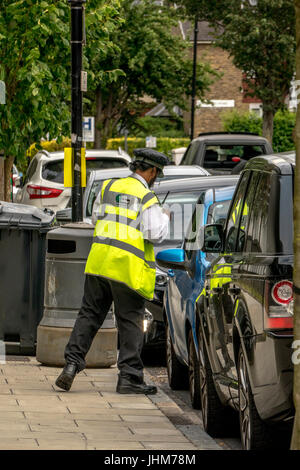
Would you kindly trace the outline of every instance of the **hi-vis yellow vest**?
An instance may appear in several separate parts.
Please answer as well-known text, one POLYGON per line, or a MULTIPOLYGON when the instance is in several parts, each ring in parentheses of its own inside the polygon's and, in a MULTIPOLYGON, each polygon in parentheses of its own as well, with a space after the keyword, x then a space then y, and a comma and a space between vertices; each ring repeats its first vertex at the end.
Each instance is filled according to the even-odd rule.
POLYGON ((95 227, 93 243, 86 265, 85 274, 96 275, 123 283, 144 297, 151 300, 154 292, 156 272, 155 267, 155 256, 152 244, 144 239, 140 225, 143 211, 158 202, 157 196, 133 176, 125 178, 106 180, 102 187, 98 219, 95 227))

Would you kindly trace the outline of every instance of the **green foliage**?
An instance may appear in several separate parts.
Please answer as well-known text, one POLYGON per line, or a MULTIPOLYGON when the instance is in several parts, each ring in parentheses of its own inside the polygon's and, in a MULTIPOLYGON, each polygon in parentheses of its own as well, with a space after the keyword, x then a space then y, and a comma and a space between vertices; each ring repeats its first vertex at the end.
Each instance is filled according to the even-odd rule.
MULTIPOLYGON (((170 138, 158 137, 157 140, 157 146, 156 150, 165 154, 171 158, 171 150, 175 148, 186 147, 190 144, 190 138, 170 138)), ((127 140, 128 152, 132 157, 134 148, 141 148, 146 146, 145 138, 128 137, 127 140)), ((107 140, 107 149, 112 149, 116 150, 120 147, 124 149, 125 147, 125 138, 115 138, 107 140)))
POLYGON ((183 127, 182 121, 173 121, 169 119, 157 117, 145 116, 137 119, 134 126, 132 126, 131 131, 137 137, 144 137, 152 135, 158 137, 167 137, 178 138, 185 137, 183 127))
MULTIPOLYGON (((0 79, 5 81, 7 93, 7 104, 0 106, 0 149, 4 149, 6 156, 10 155, 23 162, 26 150, 32 142, 38 142, 44 137, 60 139, 62 135, 70 135, 70 19, 70 4, 65 0, 17 0, 0 0, 0 48, 1 52, 0 79)), ((110 42, 109 36, 119 19, 118 14, 119 0, 89 0, 86 11, 87 45, 84 58, 84 67, 90 70, 89 79, 92 83, 96 75, 91 70, 98 70, 99 63, 115 45, 110 42)), ((105 74, 109 76, 118 74, 118 71, 111 69, 102 73, 102 79, 108 81, 105 74)))
POLYGON ((68 38, 69 34, 69 6, 64 0, 59 0, 48 2, 40 0, 20 0, 18 1, 0 1, 0 48, 1 52, 0 77, 6 84, 6 105, 0 106, 0 148, 4 150, 6 156, 14 156, 17 160, 23 157, 26 149, 32 141, 38 141, 48 133, 53 137, 63 133, 68 134, 70 117, 68 106, 69 92, 69 78, 70 50, 68 38))
MULTIPOLYGON (((295 145, 293 139, 293 132, 295 125, 296 114, 286 111, 278 111, 275 115, 274 122, 273 148, 275 152, 282 152, 295 149, 295 145)), ((250 132, 255 134, 262 135, 262 118, 259 117, 252 113, 239 113, 236 111, 232 111, 223 115, 223 122, 224 130, 228 132, 250 132)))
POLYGON ((294 0, 258 0, 256 6, 251 6, 248 1, 234 0, 178 0, 184 6, 189 14, 197 14, 199 19, 208 21, 215 30, 216 44, 229 52, 234 64, 245 73, 245 81, 248 87, 248 96, 256 96, 262 101, 263 106, 265 129, 268 137, 272 135, 271 129, 268 129, 273 115, 284 106, 284 101, 288 93, 295 71, 295 51, 296 47, 295 32, 295 17, 294 0))
MULTIPOLYGON (((110 34, 110 39, 112 47, 108 49, 107 54, 91 60, 92 49, 86 51, 90 63, 93 76, 90 87, 90 105, 92 114, 98 111, 97 126, 105 142, 106 138, 119 131, 121 127, 130 128, 130 123, 140 116, 135 111, 141 102, 141 97, 147 95, 158 102, 163 101, 170 110, 176 105, 185 108, 187 104, 186 97, 191 94, 192 61, 188 57, 188 51, 189 43, 181 38, 180 34, 174 34, 175 28, 178 28, 178 21, 177 10, 169 5, 159 5, 151 0, 121 0, 121 16, 123 20, 110 34), (94 102, 94 91, 98 97, 94 102), (105 80, 102 74, 106 74, 105 80)), ((216 74, 206 65, 199 63, 197 70, 197 94, 201 98, 216 74)))

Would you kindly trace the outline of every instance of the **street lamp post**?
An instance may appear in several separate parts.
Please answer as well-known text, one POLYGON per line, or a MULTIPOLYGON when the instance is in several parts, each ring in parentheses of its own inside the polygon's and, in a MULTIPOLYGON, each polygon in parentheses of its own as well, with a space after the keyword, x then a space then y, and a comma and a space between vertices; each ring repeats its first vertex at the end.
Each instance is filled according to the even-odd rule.
POLYGON ((71 7, 71 96, 72 109, 71 116, 71 137, 73 161, 73 176, 72 199, 72 221, 77 222, 82 221, 82 211, 83 213, 82 196, 81 169, 81 149, 83 145, 82 136, 83 132, 82 127, 82 116, 83 112, 82 107, 82 54, 84 25, 83 14, 85 0, 68 0, 71 7))
POLYGON ((195 20, 194 29, 194 34, 193 55, 193 69, 192 86, 192 90, 191 111, 191 133, 190 137, 192 141, 194 137, 194 130, 195 124, 194 126, 195 118, 195 113, 196 91, 196 78, 197 56, 197 51, 198 29, 198 19, 196 16, 195 20))

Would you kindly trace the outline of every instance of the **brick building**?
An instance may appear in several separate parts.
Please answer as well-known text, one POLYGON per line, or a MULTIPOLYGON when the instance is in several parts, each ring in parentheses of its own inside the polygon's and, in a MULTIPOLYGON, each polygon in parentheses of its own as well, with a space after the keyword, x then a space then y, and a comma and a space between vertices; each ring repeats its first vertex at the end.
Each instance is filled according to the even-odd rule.
MULTIPOLYGON (((201 132, 223 131, 221 116, 224 112, 234 109, 243 112, 251 110, 260 114, 261 112, 259 100, 251 98, 245 98, 243 92, 243 73, 233 65, 232 61, 227 52, 215 46, 211 30, 206 22, 198 22, 197 60, 209 63, 213 69, 222 73, 222 77, 214 82, 211 86, 211 90, 206 94, 205 98, 213 101, 214 106, 201 103, 198 99, 195 117, 195 136, 201 132)), ((180 24, 180 30, 183 38, 188 39, 193 43, 194 32, 192 23, 185 22, 180 24)), ((190 131, 190 112, 184 112, 184 120, 185 130, 189 135, 190 131)), ((193 53, 193 49, 191 46, 191 57, 193 53)))

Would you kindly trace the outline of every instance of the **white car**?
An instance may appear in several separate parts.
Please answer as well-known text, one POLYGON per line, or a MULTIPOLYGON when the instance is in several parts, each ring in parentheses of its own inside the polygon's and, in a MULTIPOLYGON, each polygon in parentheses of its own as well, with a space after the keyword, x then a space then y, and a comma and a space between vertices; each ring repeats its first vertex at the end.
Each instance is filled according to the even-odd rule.
MULTIPOLYGON (((52 209, 55 212, 66 207, 71 197, 71 188, 64 188, 64 152, 60 151, 50 153, 45 150, 41 150, 33 157, 26 174, 23 187, 18 193, 16 197, 16 202, 25 204, 33 205, 41 209, 46 208, 52 209)), ((87 179, 88 181, 89 174, 92 170, 114 168, 127 168, 131 161, 130 156, 121 150, 86 150, 86 157, 87 179)))

